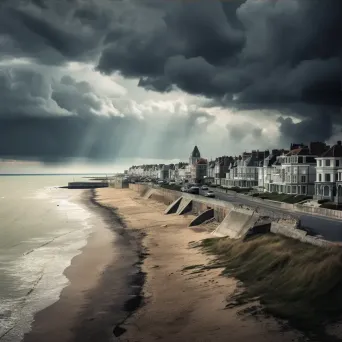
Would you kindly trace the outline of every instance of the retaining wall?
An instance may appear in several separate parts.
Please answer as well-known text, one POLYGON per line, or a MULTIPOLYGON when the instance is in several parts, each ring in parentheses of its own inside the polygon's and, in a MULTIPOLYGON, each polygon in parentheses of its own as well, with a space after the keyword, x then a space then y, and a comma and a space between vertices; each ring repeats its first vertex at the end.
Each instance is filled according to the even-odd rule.
MULTIPOLYGON (((186 198, 192 201, 191 212, 194 214, 199 215, 211 209, 214 209, 214 216, 217 221, 222 223, 216 230, 216 236, 229 236, 233 238, 242 238, 247 235, 250 230, 256 228, 256 234, 259 226, 262 231, 268 231, 268 225, 270 224, 269 231, 275 234, 279 234, 285 236, 307 243, 321 247, 332 247, 334 244, 328 241, 308 235, 306 231, 298 229, 301 221, 293 218, 273 218, 270 223, 258 212, 244 205, 234 205, 228 202, 207 198, 162 188, 155 187, 151 193, 150 198, 164 203, 169 205, 177 199, 181 197, 186 198), (235 212, 231 215, 228 215, 232 212, 235 212)), ((130 184, 129 188, 137 192, 144 197, 152 187, 144 184, 130 184)), ((306 212, 312 214, 317 214, 317 212, 326 212, 328 213, 333 210, 307 207, 304 207, 306 212)), ((303 207, 299 205, 293 205, 294 209, 299 206, 299 208, 303 207)))
POLYGON ((254 227, 255 223, 260 219, 259 215, 253 210, 248 210, 240 208, 235 208, 230 211, 213 233, 214 235, 224 237, 226 236, 233 239, 236 239, 245 237, 249 230, 254 227))
POLYGON ((299 229, 294 229, 293 227, 289 226, 276 222, 272 222, 270 231, 275 234, 281 235, 298 240, 302 242, 307 243, 320 247, 328 248, 333 246, 334 244, 331 242, 323 239, 317 238, 313 236, 307 235, 307 232, 299 229))
MULTIPOLYGON (((234 192, 228 190, 227 194, 234 195, 237 197, 248 199, 250 201, 257 203, 263 204, 267 204, 268 206, 272 206, 276 208, 294 211, 302 213, 306 213, 312 215, 317 215, 332 218, 338 219, 342 219, 342 211, 335 210, 329 209, 305 206, 298 204, 292 204, 281 202, 268 200, 264 200, 259 198, 234 192)), ((220 192, 225 193, 227 192, 223 189, 215 188, 215 190, 220 192)))
POLYGON ((312 207, 311 207, 297 204, 293 205, 295 211, 306 213, 313 215, 317 215, 324 216, 331 218, 342 219, 342 211, 336 210, 327 209, 323 208, 312 207))
MULTIPOLYGON (((214 209, 214 216, 216 221, 221 222, 227 214, 234 206, 234 205, 228 202, 218 200, 209 198, 205 198, 201 196, 184 193, 159 187, 155 187, 150 197, 152 199, 163 203, 169 205, 177 199, 181 197, 191 199, 192 201, 192 207, 191 212, 196 215, 198 215, 210 209, 214 209)), ((129 188, 137 192, 143 197, 151 187, 145 184, 130 184, 129 188)))
POLYGON ((190 224, 189 223, 190 228, 192 226, 196 226, 201 224, 205 222, 214 218, 214 209, 208 209, 208 210, 200 214, 192 220, 190 224))

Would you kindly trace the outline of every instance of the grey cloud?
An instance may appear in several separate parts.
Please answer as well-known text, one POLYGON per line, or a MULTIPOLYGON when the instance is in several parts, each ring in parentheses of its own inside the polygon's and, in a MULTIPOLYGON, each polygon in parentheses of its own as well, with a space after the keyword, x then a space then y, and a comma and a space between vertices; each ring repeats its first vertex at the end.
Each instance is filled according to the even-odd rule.
POLYGON ((144 119, 137 118, 130 112, 130 108, 125 101, 119 99, 117 104, 113 103, 121 116, 109 115, 100 115, 103 98, 97 94, 89 83, 76 81, 71 76, 55 77, 50 77, 39 72, 20 67, 12 69, 10 73, 3 70, 0 76, 0 91, 7 100, 0 103, 0 158, 12 158, 37 159, 46 162, 59 161, 68 161, 72 158, 83 158, 100 161, 113 160, 120 157, 131 158, 141 157, 146 158, 172 158, 186 157, 192 147, 195 137, 199 134, 205 135, 208 126, 213 122, 214 118, 205 112, 191 111, 186 115, 177 112, 172 115, 167 115, 161 112, 146 114, 144 119))
POLYGON ((104 34, 109 24, 110 16, 105 10, 99 6, 92 5, 92 1, 85 3, 77 1, 70 1, 64 0, 56 1, 45 1, 41 0, 29 1, 12 0, 1 3, 0 20, 0 35, 2 39, 0 46, 0 52, 3 57, 28 57, 45 64, 57 65, 70 61, 93 61, 99 53, 98 49, 104 34), (91 12, 93 17, 88 16, 91 12))
MULTIPOLYGON (((105 72, 118 71, 127 76, 144 77, 139 86, 166 91, 168 83, 192 94, 206 96, 223 105, 240 109, 270 109, 310 119, 312 111, 317 112, 316 106, 326 106, 330 116, 335 116, 342 103, 341 85, 342 69, 341 60, 342 2, 333 0, 321 1, 317 0, 263 1, 246 0, 232 3, 203 1, 184 3, 155 12, 156 24, 154 28, 141 32, 133 27, 127 32, 121 31, 112 37, 103 51, 98 68, 105 72), (142 38, 145 43, 137 44, 142 38)), ((322 134, 318 134, 317 139, 321 138, 331 131, 331 127, 322 134)))
MULTIPOLYGON (((83 61, 97 63, 97 69, 106 74, 118 72, 126 77, 139 78, 139 86, 165 93, 177 87, 194 95, 202 95, 211 100, 211 104, 240 109, 272 110, 277 115, 296 117, 304 121, 298 124, 288 119, 278 121, 284 140, 301 138, 326 139, 332 134, 333 126, 342 122, 339 109, 342 104, 341 85, 342 68, 341 64, 342 0, 275 0, 266 1, 240 0, 224 2, 203 0, 191 2, 148 0, 96 0, 82 1, 6 0, 1 3, 0 20, 0 51, 2 58, 23 57, 33 59, 37 64, 58 65, 71 61, 83 61)), ((93 114, 101 110, 101 100, 98 94, 94 94, 89 84, 78 82, 70 78, 50 82, 41 74, 27 70, 22 72, 1 72, 0 79, 1 95, 7 101, 0 101, 0 114, 8 127, 14 130, 15 119, 20 128, 26 116, 40 116, 33 120, 31 128, 37 136, 43 136, 46 132, 38 133, 35 127, 50 127, 54 121, 61 127, 62 123, 80 133, 79 140, 85 135, 100 134, 100 126, 108 135, 107 145, 96 144, 87 152, 81 152, 90 156, 103 155, 99 147, 120 146, 116 137, 110 137, 109 131, 118 124, 135 137, 144 140, 143 132, 153 132, 147 123, 130 118, 99 118, 93 114), (46 117, 71 114, 72 118, 46 117)), ((198 132, 206 131, 202 121, 212 119, 196 112, 191 114, 187 122, 176 117, 170 124, 170 129, 160 129, 166 139, 182 136, 181 141, 189 141, 195 137, 195 133, 186 138, 184 127, 193 122, 198 132)), ((144 144, 146 151, 155 150, 162 143, 156 138, 153 143, 149 140, 144 144)), ((249 134, 259 137, 260 132, 252 128, 249 134)), ((51 136, 59 136, 58 132, 51 129, 51 136)), ((67 146, 80 146, 71 138, 72 143, 67 146)), ((115 135, 121 137, 119 131, 115 135)))
POLYGON ((333 131, 332 124, 330 116, 318 115, 317 114, 309 118, 304 120, 300 122, 296 123, 290 118, 279 118, 278 121, 280 124, 280 131, 282 134, 282 143, 288 144, 295 141, 300 142, 307 143, 311 141, 317 141, 318 136, 322 138, 322 140, 327 140, 333 135, 333 131))
POLYGON ((233 141, 240 142, 246 138, 252 138, 255 140, 263 139, 263 130, 260 128, 251 123, 233 123, 231 124, 226 125, 227 132, 229 132, 229 136, 233 141))

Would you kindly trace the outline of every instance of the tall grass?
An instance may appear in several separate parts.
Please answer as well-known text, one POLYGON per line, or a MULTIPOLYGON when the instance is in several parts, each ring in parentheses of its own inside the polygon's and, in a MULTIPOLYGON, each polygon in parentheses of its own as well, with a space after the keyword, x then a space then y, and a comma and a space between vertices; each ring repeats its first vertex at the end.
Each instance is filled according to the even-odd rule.
POLYGON ((232 240, 225 238, 206 239, 202 242, 202 246, 207 252, 217 255, 216 263, 222 264, 225 268, 224 273, 232 275, 243 282, 245 286, 245 290, 237 295, 236 301, 245 302, 257 298, 263 306, 265 311, 279 317, 284 318, 297 327, 309 329, 317 328, 327 322, 336 320, 341 316, 342 310, 342 250, 338 247, 325 249, 305 244, 295 240, 271 234, 252 238, 244 242, 240 240, 232 240))

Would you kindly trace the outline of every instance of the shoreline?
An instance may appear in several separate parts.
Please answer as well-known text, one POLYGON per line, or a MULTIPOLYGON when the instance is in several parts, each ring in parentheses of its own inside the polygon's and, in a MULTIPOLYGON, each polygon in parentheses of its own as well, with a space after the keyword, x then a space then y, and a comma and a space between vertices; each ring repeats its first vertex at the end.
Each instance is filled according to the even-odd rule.
POLYGON ((56 302, 35 314, 30 331, 24 335, 23 342, 35 342, 98 341, 112 341, 113 332, 120 332, 120 324, 126 320, 141 302, 142 298, 140 294, 145 276, 141 272, 141 265, 144 254, 141 249, 141 235, 137 233, 132 234, 126 230, 123 223, 113 210, 102 205, 96 201, 96 192, 89 190, 82 192, 80 204, 93 214, 92 222, 93 230, 87 239, 86 245, 80 249, 80 253, 74 256, 63 273, 68 280, 68 285, 62 289, 59 298, 56 302))
POLYGON ((122 327, 126 330, 122 337, 125 342, 184 341, 224 341, 228 338, 233 341, 240 342, 248 341, 252 339, 256 342, 271 342, 275 340, 283 342, 297 341, 303 338, 302 334, 297 331, 284 328, 277 320, 271 317, 255 317, 248 307, 233 308, 228 305, 227 298, 232 297, 239 289, 241 284, 234 278, 221 276, 222 268, 208 269, 200 271, 196 269, 199 265, 206 266, 214 258, 194 247, 199 241, 212 236, 203 228, 189 228, 188 226, 194 215, 164 215, 165 205, 150 199, 146 200, 131 190, 110 188, 97 190, 99 201, 104 205, 113 207, 118 214, 124 219, 129 229, 140 230, 146 234, 142 244, 148 252, 141 269, 146 273, 146 280, 143 289, 144 305, 134 312, 122 327))

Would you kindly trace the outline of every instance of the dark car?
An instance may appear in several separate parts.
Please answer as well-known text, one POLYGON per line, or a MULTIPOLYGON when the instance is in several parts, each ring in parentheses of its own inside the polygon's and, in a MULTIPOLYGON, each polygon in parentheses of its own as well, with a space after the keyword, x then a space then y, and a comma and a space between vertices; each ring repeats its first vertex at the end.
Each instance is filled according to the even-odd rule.
POLYGON ((199 187, 195 186, 192 186, 188 191, 189 193, 194 194, 199 194, 199 187))

